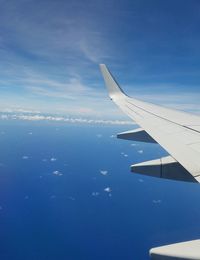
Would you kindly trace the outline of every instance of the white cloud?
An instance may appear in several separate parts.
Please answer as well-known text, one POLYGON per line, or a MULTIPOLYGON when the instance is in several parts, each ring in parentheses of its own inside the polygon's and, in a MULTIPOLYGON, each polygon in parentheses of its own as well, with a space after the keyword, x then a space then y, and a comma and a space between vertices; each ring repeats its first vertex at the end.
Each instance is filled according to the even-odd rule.
POLYGON ((54 172, 53 170, 53 175, 62 176, 63 175, 60 171, 56 170, 54 172))
POLYGON ((105 49, 105 37, 99 33, 98 33, 94 31, 85 31, 83 35, 82 33, 82 37, 79 42, 79 47, 87 59, 93 62, 98 64, 99 63, 103 60, 105 60, 109 58, 108 52, 105 49), (104 39, 103 41, 101 40, 104 39))
POLYGON ((57 158, 53 157, 49 159, 51 160, 49 161, 53 162, 57 160, 57 158))
MULTIPOLYGON (((9 115, 3 114, 1 115, 1 119, 5 120, 9 119, 9 115)), ((14 119, 13 117, 12 119, 14 119)))
POLYGON ((100 193, 98 192, 92 192, 92 196, 99 196, 100 193))
POLYGON ((26 160, 29 159, 29 156, 22 156, 22 159, 26 160))
POLYGON ((107 187, 103 190, 106 192, 110 193, 112 191, 110 187, 107 187))
POLYGON ((10 108, 2 108, 1 110, 0 108, 0 112, 11 113, 26 113, 30 114, 35 113, 40 114, 41 112, 37 110, 32 110, 20 108, 12 108, 14 109, 10 108))
MULTIPOLYGON (((12 0, 2 2, 0 13, 1 26, 3 30, 2 38, 0 40, 0 52, 1 56, 0 69, 0 78, 1 102, 0 106, 4 108, 6 104, 15 105, 24 104, 24 109, 31 113, 48 112, 65 112, 71 115, 92 115, 96 117, 115 114, 116 118, 119 118, 118 110, 107 104, 109 102, 102 78, 100 79, 100 72, 97 63, 103 60, 108 60, 111 50, 103 32, 99 32, 99 26, 95 26, 96 19, 91 23, 89 16, 83 14, 78 11, 77 4, 82 10, 82 3, 71 4, 65 1, 64 8, 56 2, 42 2, 38 5, 31 1, 20 1, 16 2, 12 0), (27 4, 26 12, 21 13, 27 4), (52 19, 44 19, 46 16, 54 18, 52 19), (70 12, 71 8, 75 8, 74 12, 70 12), (12 16, 12 20, 7 18, 12 16), (3 97, 2 93, 7 97, 3 97)), ((24 112, 21 111, 14 108, 12 112, 24 112)))
POLYGON ((155 204, 160 204, 162 201, 160 199, 156 200, 155 199, 151 201, 155 204))
POLYGON ((74 201, 75 201, 75 197, 69 196, 68 199, 74 201))
MULTIPOLYGON (((80 118, 75 118, 69 117, 71 118, 60 116, 50 116, 38 114, 29 115, 27 114, 0 114, 0 119, 5 120, 15 120, 34 121, 53 121, 71 123, 91 124, 108 125, 131 125, 134 124, 130 121, 118 120, 108 120, 80 118)), ((103 137, 102 136, 100 133, 96 136, 99 138, 103 137)))
POLYGON ((121 155, 125 156, 123 157, 128 157, 128 155, 126 153, 122 152, 121 151, 121 155))
POLYGON ((105 176, 106 175, 108 174, 108 171, 106 170, 100 170, 100 173, 105 176))
POLYGON ((142 150, 138 150, 139 155, 140 154, 143 154, 144 151, 142 150))
MULTIPOLYGON (((101 111, 100 115, 108 113, 111 114, 116 112, 107 109, 104 105, 101 106, 102 110, 93 104, 98 100, 103 103, 101 98, 104 90, 99 91, 94 82, 98 81, 97 74, 97 63, 104 61, 114 64, 119 67, 116 54, 118 49, 116 43, 109 42, 109 35, 116 24, 116 12, 104 19, 97 14, 105 14, 105 10, 109 10, 110 3, 101 10, 100 5, 96 5, 95 12, 91 12, 94 7, 93 3, 88 4, 86 10, 82 2, 73 4, 68 1, 63 1, 62 5, 54 1, 41 1, 38 5, 33 1, 11 1, 1 1, 1 8, 0 12, 2 32, 0 39, 0 47, 1 61, 0 65, 1 89, 9 89, 9 92, 17 95, 16 87, 22 92, 30 95, 25 99, 31 102, 37 102, 30 99, 30 96, 34 95, 33 100, 42 98, 41 106, 36 103, 37 107, 43 107, 48 110, 53 108, 53 110, 62 109, 60 103, 63 98, 66 103, 70 100, 79 102, 72 104, 66 104, 64 109, 69 111, 70 109, 79 114, 85 113, 94 115, 101 111), (47 108, 42 102, 48 97, 52 102, 47 108), (44 17, 53 17, 53 19, 44 19, 44 17), (82 107, 82 109, 76 109, 77 106, 82 107), (109 56, 115 57, 113 61, 109 56), (27 12, 22 12, 25 8, 27 12), (12 16, 12 20, 7 18, 12 16), (88 100, 88 96, 93 97, 88 100), (55 99, 59 99, 56 104, 55 99)), ((151 100, 154 99, 161 103, 171 104, 180 108, 200 111, 199 100, 195 92, 189 96, 191 102, 188 101, 188 93, 181 94, 182 104, 177 104, 177 100, 180 100, 180 95, 168 95, 168 101, 166 101, 167 95, 154 95, 163 89, 176 89, 176 85, 167 86, 166 84, 155 85, 155 76, 151 74, 147 71, 141 78, 148 77, 150 84, 143 86, 132 86, 129 90, 139 93, 148 93, 140 97, 151 100), (149 92, 153 92, 152 96, 149 92)), ((142 63, 136 66, 139 68, 147 65, 142 63)), ((13 103, 20 103, 15 97, 13 103)), ((129 72, 133 71, 129 67, 129 72)), ((1 94, 2 99, 1 104, 4 99, 1 94)), ((163 76, 159 74, 156 77, 163 76)))
POLYGON ((137 144, 135 143, 133 143, 129 145, 133 146, 137 146, 137 144))
POLYGON ((103 88, 102 91, 97 90, 94 88, 86 86, 88 85, 83 84, 79 78, 70 78, 68 82, 62 83, 58 81, 46 79, 44 78, 45 79, 37 80, 32 79, 26 80, 24 81, 23 85, 27 85, 26 89, 37 95, 63 99, 74 100, 74 101, 80 99, 81 102, 84 97, 84 96, 91 97, 95 99, 100 99, 100 97, 103 97, 103 88))

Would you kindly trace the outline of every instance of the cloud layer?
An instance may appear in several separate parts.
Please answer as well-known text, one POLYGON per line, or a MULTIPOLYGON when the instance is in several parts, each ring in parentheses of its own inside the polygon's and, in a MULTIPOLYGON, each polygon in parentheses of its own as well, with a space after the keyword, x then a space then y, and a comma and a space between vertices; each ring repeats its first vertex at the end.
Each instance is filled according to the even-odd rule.
POLYGON ((55 116, 36 114, 13 114, 11 113, 7 114, 1 113, 0 115, 0 119, 3 120, 15 120, 34 121, 42 121, 61 122, 67 123, 90 124, 109 125, 131 125, 135 124, 131 121, 113 120, 100 120, 96 119, 76 118, 70 118, 59 116, 55 116))

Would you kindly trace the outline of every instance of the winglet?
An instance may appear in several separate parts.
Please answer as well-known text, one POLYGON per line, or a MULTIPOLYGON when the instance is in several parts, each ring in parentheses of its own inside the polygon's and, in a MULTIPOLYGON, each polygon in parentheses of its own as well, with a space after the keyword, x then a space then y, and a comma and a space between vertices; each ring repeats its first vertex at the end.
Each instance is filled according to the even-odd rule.
POLYGON ((104 79, 106 85, 109 93, 110 98, 113 99, 114 97, 118 97, 122 95, 126 95, 122 89, 120 87, 108 69, 105 64, 100 64, 100 69, 104 79))

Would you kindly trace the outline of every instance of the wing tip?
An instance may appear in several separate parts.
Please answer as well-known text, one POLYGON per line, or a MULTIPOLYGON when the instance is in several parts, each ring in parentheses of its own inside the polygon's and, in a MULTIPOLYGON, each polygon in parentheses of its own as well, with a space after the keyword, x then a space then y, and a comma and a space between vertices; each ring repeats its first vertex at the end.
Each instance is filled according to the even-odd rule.
POLYGON ((112 98, 113 96, 120 95, 126 95, 123 90, 122 90, 117 82, 105 64, 101 63, 103 64, 99 64, 100 69, 104 79, 106 85, 110 96, 112 98))

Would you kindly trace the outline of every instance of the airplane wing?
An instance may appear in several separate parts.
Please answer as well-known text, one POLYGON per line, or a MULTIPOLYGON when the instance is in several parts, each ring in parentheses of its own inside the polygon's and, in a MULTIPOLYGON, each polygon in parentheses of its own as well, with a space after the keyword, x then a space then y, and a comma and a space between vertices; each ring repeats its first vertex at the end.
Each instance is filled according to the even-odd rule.
POLYGON ((151 249, 150 252, 150 256, 152 260, 176 260, 180 259, 185 260, 199 260, 200 258, 200 250, 199 252, 200 246, 200 240, 191 240, 193 241, 188 241, 174 244, 168 245, 163 246, 151 249))
POLYGON ((111 99, 120 109, 138 124, 141 128, 125 132, 118 134, 118 138, 153 143, 159 143, 169 154, 169 156, 155 160, 140 163, 130 166, 133 172, 164 178, 178 180, 193 182, 200 182, 200 117, 195 115, 167 108, 149 103, 127 96, 120 87, 105 65, 101 63, 100 68, 111 99))

